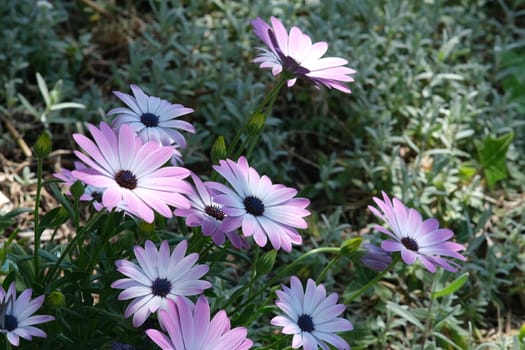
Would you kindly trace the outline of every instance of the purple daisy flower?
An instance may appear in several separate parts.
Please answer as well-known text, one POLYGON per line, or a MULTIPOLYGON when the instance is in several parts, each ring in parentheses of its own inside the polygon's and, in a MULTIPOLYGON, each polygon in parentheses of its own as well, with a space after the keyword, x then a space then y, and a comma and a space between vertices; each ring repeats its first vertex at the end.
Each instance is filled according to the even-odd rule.
POLYGON ((280 20, 271 16, 271 27, 259 17, 251 22, 255 33, 269 48, 259 48, 263 52, 254 59, 254 63, 261 63, 260 68, 270 68, 274 76, 280 74, 283 70, 295 76, 287 82, 289 87, 294 85, 298 77, 311 82, 318 87, 322 85, 339 90, 346 93, 351 93, 344 83, 354 81, 350 75, 357 71, 344 66, 349 61, 338 57, 322 57, 326 52, 329 45, 325 42, 317 42, 312 44, 312 40, 297 27, 292 27, 289 34, 280 20))
POLYGON ((222 228, 225 216, 220 206, 214 202, 212 196, 209 192, 206 186, 193 172, 191 176, 195 185, 195 189, 190 193, 187 196, 191 203, 191 209, 176 209, 174 214, 178 216, 185 217, 185 222, 187 226, 192 227, 200 226, 204 235, 212 238, 213 242, 217 245, 222 245, 227 237, 236 249, 245 249, 249 247, 245 239, 238 234, 235 230, 225 231, 222 228))
POLYGON ((133 326, 140 327, 150 315, 160 309, 165 308, 169 299, 174 299, 178 296, 188 296, 201 294, 206 289, 211 287, 211 283, 199 279, 210 270, 207 265, 203 264, 194 265, 200 256, 195 252, 185 256, 188 241, 181 241, 170 255, 170 249, 167 241, 163 241, 158 251, 153 242, 147 240, 144 248, 135 245, 134 252, 139 264, 122 259, 115 262, 117 270, 128 277, 112 282, 111 288, 124 289, 118 296, 119 300, 135 299, 128 306, 124 313, 126 318, 133 314, 133 326))
POLYGON ((388 267, 392 263, 392 259, 389 252, 387 252, 379 247, 369 243, 366 243, 362 245, 366 250, 365 254, 361 258, 361 263, 365 266, 377 271, 382 271, 388 267))
POLYGON ((45 332, 38 328, 34 327, 35 325, 51 321, 55 319, 52 315, 37 315, 33 316, 33 313, 41 307, 44 301, 44 294, 32 300, 31 299, 32 289, 25 289, 17 299, 15 283, 13 281, 6 292, 0 285, 0 333, 7 334, 7 339, 13 346, 19 346, 20 341, 20 337, 31 341, 33 337, 41 337, 46 338, 47 336, 45 332))
POLYGON ((231 329, 230 322, 225 311, 221 309, 210 321, 210 308, 207 300, 204 296, 200 296, 195 305, 186 298, 177 298, 174 302, 170 300, 166 309, 159 311, 159 322, 163 330, 167 331, 168 335, 154 329, 150 329, 146 330, 146 334, 160 347, 164 350, 245 350, 251 348, 253 342, 247 338, 247 330, 243 327, 239 327, 231 329))
POLYGON ((272 325, 283 327, 282 332, 285 334, 293 334, 292 348, 296 349, 302 346, 306 350, 316 350, 319 345, 322 349, 329 350, 328 343, 341 350, 350 349, 349 344, 334 332, 348 331, 353 329, 351 322, 339 316, 345 309, 344 304, 337 304, 338 297, 337 293, 331 293, 327 298, 325 289, 322 284, 317 286, 313 280, 309 278, 305 291, 300 281, 296 276, 291 276, 290 288, 283 285, 283 290, 277 290, 276 293, 279 299, 275 304, 286 314, 283 316, 276 316, 271 321, 272 325))
POLYGON ((102 190, 101 202, 104 207, 110 210, 116 207, 125 211, 150 223, 154 220, 154 210, 167 218, 172 217, 172 210, 169 206, 184 208, 190 208, 190 202, 181 194, 191 192, 191 186, 184 180, 191 172, 183 167, 161 166, 173 156, 173 147, 162 146, 155 142, 143 143, 134 133, 130 126, 124 124, 117 132, 104 123, 101 124, 99 129, 92 125, 87 125, 95 142, 80 134, 74 134, 73 138, 87 154, 75 151, 76 156, 87 166, 83 169, 79 168, 71 172, 74 177, 89 185, 93 186, 102 190))
POLYGON ((249 166, 245 157, 240 157, 237 163, 231 160, 221 160, 219 166, 214 166, 215 170, 229 182, 233 189, 217 182, 209 182, 207 187, 218 193, 214 197, 214 201, 222 205, 222 210, 226 215, 223 221, 222 230, 227 232, 242 227, 243 234, 248 237, 253 235, 255 242, 262 247, 266 245, 268 238, 276 251, 282 248, 287 252, 291 251, 292 244, 302 244, 302 239, 296 228, 303 229, 307 227, 307 223, 303 218, 311 213, 305 209, 309 204, 309 200, 304 198, 294 198, 298 190, 281 185, 273 184, 267 176, 259 176, 256 170, 249 166))
POLYGON ((420 260, 428 271, 436 272, 436 264, 449 271, 455 272, 462 267, 458 264, 442 256, 450 257, 465 261, 467 258, 457 252, 464 250, 464 246, 460 244, 448 241, 454 234, 451 230, 447 229, 439 228, 439 222, 434 218, 423 220, 419 212, 412 208, 408 208, 398 199, 394 197, 392 201, 385 192, 382 192, 383 200, 376 197, 373 198, 380 210, 368 205, 368 207, 375 216, 385 221, 388 225, 390 230, 382 226, 376 225, 377 230, 386 234, 393 238, 394 240, 389 239, 382 242, 381 246, 385 251, 390 252, 400 251, 403 261, 407 264, 413 264, 416 260, 420 260))
POLYGON ((192 133, 196 132, 194 128, 189 122, 175 119, 181 116, 193 112, 193 109, 185 107, 180 104, 173 104, 157 97, 146 95, 140 87, 132 84, 130 86, 134 96, 129 95, 115 90, 114 94, 126 104, 129 108, 121 107, 115 108, 106 113, 109 115, 117 115, 113 122, 113 127, 118 128, 123 125, 130 124, 143 142, 154 141, 159 142, 165 146, 169 146, 174 143, 182 148, 186 148, 186 143, 185 139, 178 129, 192 133))

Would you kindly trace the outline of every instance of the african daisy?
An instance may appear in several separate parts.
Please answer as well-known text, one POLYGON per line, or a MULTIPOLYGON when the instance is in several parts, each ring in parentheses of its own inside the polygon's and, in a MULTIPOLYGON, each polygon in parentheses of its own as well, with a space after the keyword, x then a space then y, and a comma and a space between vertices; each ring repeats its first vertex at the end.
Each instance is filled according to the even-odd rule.
POLYGON ((158 250, 152 241, 146 240, 144 248, 135 245, 134 251, 138 264, 122 259, 116 261, 117 270, 128 277, 114 281, 110 287, 124 290, 118 295, 119 300, 134 299, 125 310, 125 317, 133 316, 133 326, 140 327, 150 315, 158 310, 166 307, 169 299, 175 300, 176 296, 188 296, 201 294, 206 289, 211 287, 211 283, 199 279, 210 270, 206 264, 195 265, 199 256, 196 252, 185 256, 187 245, 186 240, 180 242, 170 255, 170 249, 167 241, 163 241, 158 250))
POLYGON ((351 92, 344 83, 354 81, 350 75, 356 71, 345 66, 349 61, 338 57, 322 57, 326 52, 329 45, 325 42, 317 42, 312 44, 312 40, 297 27, 292 27, 289 34, 280 20, 271 16, 271 27, 259 17, 251 22, 255 33, 269 48, 259 48, 263 52, 254 59, 254 63, 260 63, 260 68, 268 68, 272 70, 273 75, 277 75, 284 71, 294 77, 286 81, 289 87, 293 86, 299 77, 311 82, 318 87, 322 85, 347 93, 351 92))
POLYGON ((256 243, 263 248, 269 239, 275 251, 282 248, 286 251, 290 252, 293 244, 302 244, 302 239, 296 228, 305 229, 308 223, 302 218, 310 214, 305 208, 310 204, 309 200, 304 198, 294 198, 298 190, 277 184, 273 184, 267 176, 259 176, 256 170, 249 166, 246 158, 242 156, 237 162, 230 160, 221 160, 218 165, 213 168, 228 181, 232 188, 216 182, 209 182, 208 187, 217 193, 214 197, 214 201, 222 205, 222 211, 226 214, 221 229, 227 232, 241 227, 244 235, 248 237, 253 236, 256 243))
POLYGON ((0 333, 7 334, 7 339, 13 346, 19 346, 20 341, 20 337, 31 341, 33 337, 41 337, 46 338, 47 336, 45 332, 38 328, 34 327, 35 325, 51 321, 55 319, 53 316, 45 315, 33 315, 43 304, 45 296, 43 295, 31 300, 32 289, 25 289, 17 299, 15 283, 13 281, 6 292, 0 285, 0 333))
POLYGON ((285 334, 293 334, 292 348, 296 349, 302 346, 306 350, 313 350, 318 349, 319 345, 322 349, 330 349, 326 343, 332 344, 336 348, 341 350, 350 349, 349 344, 342 338, 334 333, 337 332, 348 331, 353 329, 351 322, 338 316, 345 310, 344 304, 337 304, 338 297, 337 293, 331 293, 327 298, 325 289, 322 284, 317 286, 313 280, 309 278, 305 291, 300 281, 296 276, 292 276, 290 287, 282 286, 283 290, 277 290, 276 293, 279 299, 276 301, 276 305, 283 311, 285 315, 276 316, 271 320, 271 324, 276 326, 283 327, 282 332, 285 334))
POLYGON ((393 239, 388 239, 382 242, 381 246, 385 251, 390 252, 400 251, 403 261, 407 264, 413 264, 416 260, 420 260, 428 271, 432 272, 436 272, 436 265, 450 271, 454 272, 461 268, 458 264, 442 256, 450 257, 465 261, 467 258, 457 252, 464 250, 464 246, 460 244, 448 241, 454 234, 451 230, 447 229, 439 228, 439 222, 434 218, 423 220, 420 213, 416 210, 412 208, 408 208, 397 198, 390 199, 386 193, 382 192, 383 200, 376 197, 373 198, 379 209, 368 205, 368 207, 375 216, 385 221, 388 225, 389 229, 382 226, 376 225, 375 229, 388 235, 393 239))
POLYGON ((182 194, 191 192, 191 186, 184 180, 191 172, 183 167, 163 166, 173 155, 173 148, 168 146, 164 147, 155 142, 143 143, 134 133, 130 126, 124 125, 115 131, 102 122, 99 129, 92 125, 87 125, 95 142, 80 133, 72 136, 86 154, 75 151, 76 156, 87 166, 72 171, 73 176, 88 185, 96 187, 102 192, 101 201, 103 206, 110 210, 114 208, 124 209, 127 213, 140 218, 150 223, 154 221, 154 211, 168 218, 172 217, 172 210, 169 206, 186 208, 190 206, 189 202, 182 194))
POLYGON ((246 240, 233 230, 225 232, 222 228, 225 216, 221 207, 213 201, 213 198, 206 187, 207 183, 203 183, 193 172, 191 175, 195 188, 187 196, 191 203, 191 209, 176 209, 174 214, 178 216, 185 217, 185 222, 187 226, 192 227, 200 226, 205 236, 210 236, 216 245, 222 245, 225 241, 226 236, 231 241, 232 245, 238 249, 245 248, 249 248, 246 240))
POLYGON ((192 133, 196 132, 194 128, 190 123, 176 119, 181 116, 193 112, 193 109, 185 107, 180 104, 172 104, 167 101, 154 96, 147 96, 142 89, 136 85, 130 85, 134 96, 114 90, 114 94, 126 104, 129 108, 121 107, 115 108, 106 113, 109 115, 117 115, 113 122, 113 127, 118 128, 123 125, 131 125, 143 142, 152 141, 160 142, 162 145, 167 146, 174 144, 182 148, 186 148, 186 142, 184 136, 177 130, 183 130, 192 133))
POLYGON ((185 298, 176 298, 175 301, 169 301, 166 309, 159 311, 159 322, 163 330, 167 331, 167 335, 155 329, 147 329, 146 333, 158 346, 164 350, 245 350, 251 348, 253 342, 247 338, 247 330, 243 327, 239 327, 230 329, 230 322, 225 311, 221 309, 210 321, 210 308, 207 300, 204 296, 200 296, 195 304, 185 298))

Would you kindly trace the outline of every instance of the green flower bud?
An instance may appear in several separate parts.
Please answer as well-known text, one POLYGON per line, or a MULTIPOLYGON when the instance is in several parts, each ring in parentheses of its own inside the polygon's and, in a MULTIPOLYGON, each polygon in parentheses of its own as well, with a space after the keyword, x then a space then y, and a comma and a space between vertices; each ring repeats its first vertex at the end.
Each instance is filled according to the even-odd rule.
POLYGON ((78 200, 83 194, 85 189, 84 185, 81 181, 77 180, 70 188, 70 192, 74 198, 78 200))
POLYGON ((248 135, 253 136, 258 136, 261 132, 263 128, 265 123, 266 117, 263 113, 254 113, 250 118, 247 124, 246 129, 248 135))
POLYGON ((52 145, 50 136, 48 132, 44 131, 39 137, 33 145, 33 149, 35 157, 38 159, 42 159, 46 157, 50 154, 52 145))
POLYGON ((341 247, 341 253, 342 255, 350 258, 351 257, 356 254, 358 250, 362 243, 362 238, 360 237, 356 237, 347 240, 342 243, 340 249, 341 247))
POLYGON ((57 289, 57 290, 53 291, 47 296, 45 300, 45 304, 52 309, 55 309, 60 308, 65 306, 65 297, 63 293, 61 293, 61 291, 57 289))
POLYGON ((213 164, 218 164, 220 160, 225 159, 227 155, 227 151, 225 141, 223 136, 219 136, 216 140, 211 149, 211 159, 213 164))
POLYGON ((276 260, 277 252, 278 251, 272 250, 261 256, 257 262, 256 269, 256 273, 259 275, 263 275, 267 274, 272 270, 276 260))

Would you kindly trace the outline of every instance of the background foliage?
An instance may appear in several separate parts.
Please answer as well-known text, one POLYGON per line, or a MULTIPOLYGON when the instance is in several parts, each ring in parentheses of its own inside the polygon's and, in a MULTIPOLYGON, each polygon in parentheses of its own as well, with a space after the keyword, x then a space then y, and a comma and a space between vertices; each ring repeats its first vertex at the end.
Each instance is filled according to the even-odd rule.
MULTIPOLYGON (((250 19, 277 16, 289 27, 295 23, 316 40, 329 42, 329 55, 345 57, 358 72, 351 96, 300 84, 280 95, 251 162, 261 173, 271 174, 272 180, 301 188, 301 195, 311 199, 313 214, 302 251, 322 245, 336 245, 356 235, 373 240, 367 204, 383 189, 454 230, 458 241, 468 246, 467 283, 454 294, 441 298, 430 298, 431 277, 418 267, 401 267, 365 298, 347 307, 348 316, 357 328, 346 336, 354 349, 407 349, 416 344, 419 324, 432 302, 435 319, 430 330, 434 335, 430 348, 457 349, 516 349, 517 331, 525 318, 525 76, 525 6, 523 1, 407 1, 356 1, 344 0, 266 1, 52 1, 21 0, 0 2, 0 95, 2 170, 17 168, 0 188, 5 191, 11 178, 30 198, 35 170, 8 127, 10 121, 29 146, 45 128, 51 132, 54 151, 48 168, 71 167, 71 132, 83 131, 83 122, 105 121, 104 113, 117 104, 111 90, 129 91, 129 83, 139 84, 149 93, 196 109, 190 117, 198 132, 188 138, 184 165, 197 172, 209 175, 211 146, 219 134, 229 140, 275 80, 251 62, 260 43, 251 31, 250 19), (49 88, 47 101, 35 75, 39 73, 49 88), (74 102, 86 106, 68 105, 55 106, 62 102, 74 102)), ((133 340, 125 321, 109 319, 102 324, 84 321, 102 309, 86 307, 82 315, 63 315, 64 324, 56 322, 46 327, 48 333, 70 326, 62 341, 93 349, 89 339, 133 340)), ((371 277, 347 273, 349 262, 337 264, 327 277, 330 287, 342 293, 371 277)), ((28 213, 12 218, 0 211, 0 228, 7 238, 16 225, 23 232, 28 213)), ((88 306, 90 295, 76 295, 84 287, 73 284, 65 292, 67 301, 88 306)), ((301 276, 315 276, 327 259, 320 257, 305 261, 301 276)), ((19 244, 4 253, 8 263, 24 255, 30 244, 19 237, 19 244)), ((116 272, 110 281, 101 281, 101 297, 101 303, 118 311, 114 291, 103 292, 103 285, 117 278, 116 272)), ((229 294, 233 284, 218 279, 217 297, 229 294)), ((440 274, 436 288, 442 287, 454 277, 446 273, 440 274)), ((108 257, 123 254, 118 245, 106 248, 108 257)), ((239 310, 233 321, 241 324, 249 310, 239 310)), ((279 255, 277 264, 283 266, 296 257, 279 255)), ((270 317, 261 310, 262 318, 248 321, 263 325, 270 317)), ((268 327, 261 326, 251 332, 269 333, 268 327)), ((100 269, 111 277, 111 264, 100 269)), ((131 235, 122 239, 142 239, 131 235)))

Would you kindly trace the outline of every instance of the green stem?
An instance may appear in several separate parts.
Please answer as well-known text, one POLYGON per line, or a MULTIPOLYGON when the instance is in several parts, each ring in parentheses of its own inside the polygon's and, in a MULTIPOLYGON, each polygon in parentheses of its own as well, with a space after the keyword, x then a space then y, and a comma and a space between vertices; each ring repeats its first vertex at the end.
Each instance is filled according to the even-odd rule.
POLYGON ((68 244, 57 260, 54 266, 51 267, 49 271, 44 278, 44 282, 48 282, 54 279, 56 274, 57 273, 64 258, 69 255, 71 251, 77 244, 77 242, 81 243, 85 234, 90 231, 93 225, 97 222, 100 217, 106 213, 103 209, 91 217, 89 221, 82 227, 77 230, 77 234, 73 238, 68 244))
MULTIPOLYGON (((277 272, 275 276, 266 283, 267 286, 271 286, 278 282, 282 277, 287 275, 291 271, 300 263, 306 258, 312 255, 325 253, 329 254, 330 253, 340 254, 340 247, 321 247, 309 251, 302 255, 293 262, 285 267, 281 271, 277 272)), ((255 293, 246 300, 239 308, 240 309, 244 308, 247 304, 251 303, 254 299, 267 290, 262 288, 255 293)))
POLYGON ((320 247, 309 251, 302 255, 293 262, 284 268, 273 277, 270 281, 268 285, 272 285, 278 281, 290 271, 294 269, 300 262, 306 258, 312 255, 327 253, 327 254, 331 253, 340 254, 340 247, 320 247))
MULTIPOLYGON (((429 305, 425 324, 425 328, 422 337, 422 345, 421 350, 424 350, 426 344, 426 340, 430 331, 433 321, 432 313, 434 302, 434 298, 431 297, 430 300, 430 305, 429 305)), ((431 295, 433 295, 435 289, 439 278, 438 276, 434 276, 434 279, 432 283, 430 296, 431 295)))
POLYGON ((329 262, 323 269, 317 278, 316 281, 317 284, 321 283, 321 281, 323 281, 327 273, 335 263, 337 263, 341 257, 341 255, 337 255, 329 261, 329 262))
MULTIPOLYGON (((254 260, 252 266, 251 277, 249 282, 241 287, 239 290, 235 291, 225 304, 219 308, 223 310, 230 305, 236 300, 238 296, 244 294, 244 291, 249 290, 248 295, 252 295, 252 287, 255 283, 262 275, 257 275, 256 269, 259 256, 259 247, 257 246, 254 260)), ((251 297, 248 298, 251 300, 251 297)))
POLYGON ((34 255, 33 260, 35 275, 37 282, 40 278, 40 266, 39 251, 41 239, 42 230, 39 226, 39 210, 41 193, 42 183, 43 161, 42 157, 37 157, 37 185, 34 210, 33 216, 34 214, 34 255))
POLYGON ((384 277, 384 275, 388 272, 399 262, 401 258, 400 255, 396 255, 398 256, 395 256, 392 262, 389 266, 379 273, 371 280, 365 285, 345 299, 344 302, 345 305, 350 303, 352 301, 357 297, 361 295, 366 291, 372 286, 376 284, 380 279, 384 277))
MULTIPOLYGON (((263 99, 256 108, 252 115, 252 116, 262 112, 265 106, 271 101, 275 101, 277 95, 280 90, 286 82, 290 77, 284 74, 279 81, 269 92, 263 99)), ((232 142, 228 147, 226 158, 229 159, 234 155, 242 153, 243 147, 242 147, 236 151, 235 150, 240 139, 242 135, 246 130, 248 123, 251 118, 249 118, 243 125, 234 138, 232 142)))

